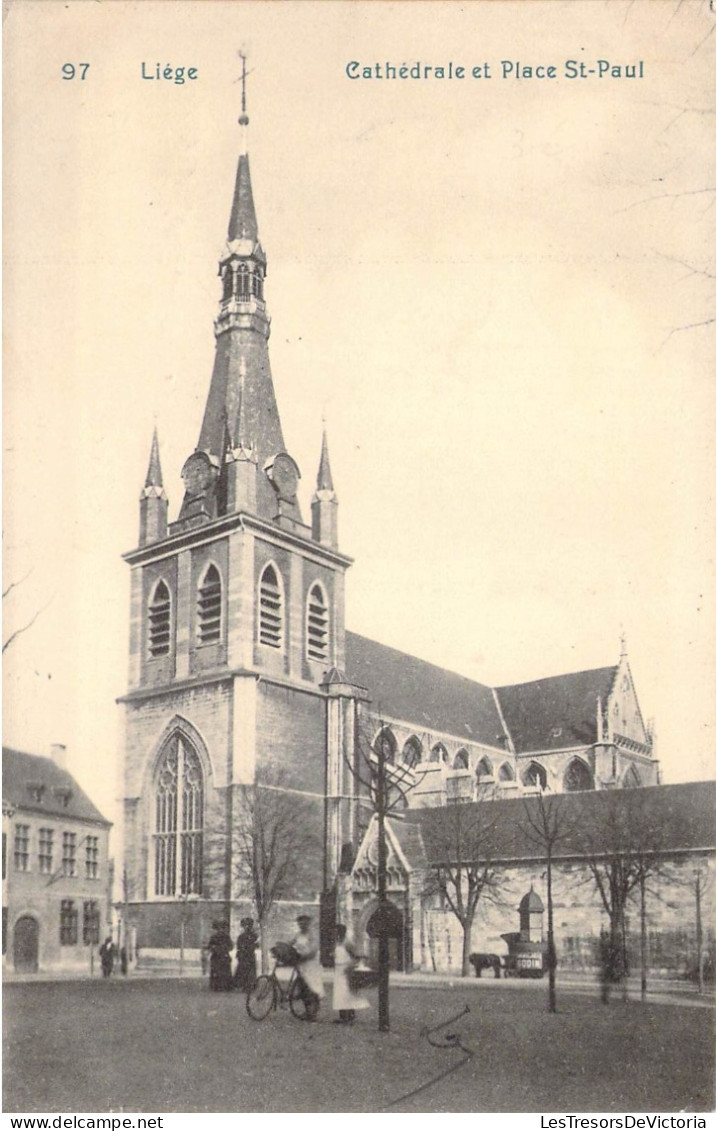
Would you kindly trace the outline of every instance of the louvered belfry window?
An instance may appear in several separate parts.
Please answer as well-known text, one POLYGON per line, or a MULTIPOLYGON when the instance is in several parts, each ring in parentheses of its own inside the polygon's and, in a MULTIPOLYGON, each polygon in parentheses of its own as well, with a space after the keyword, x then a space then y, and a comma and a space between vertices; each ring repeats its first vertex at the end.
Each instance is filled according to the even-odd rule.
POLYGON ((222 604, 221 579, 216 567, 212 564, 207 570, 198 592, 198 636, 200 644, 210 644, 219 642, 221 635, 221 608, 222 604))
POLYGON ((260 582, 259 605, 259 637, 260 643, 278 649, 282 648, 283 638, 283 608, 282 593, 278 577, 275 569, 271 564, 264 569, 260 582))
POLYGON ((149 649, 149 655, 153 658, 169 654, 170 648, 171 622, 171 597, 167 586, 164 581, 160 581, 155 589, 149 605, 149 623, 148 627, 149 649))
POLYGON ((316 582, 309 592, 307 614, 307 652, 309 659, 316 661, 323 662, 328 659, 328 610, 323 591, 320 585, 316 582))
POLYGON ((203 833, 203 775, 197 754, 181 736, 175 736, 168 744, 158 766, 155 787, 155 818, 154 833, 155 895, 162 896, 201 894, 202 883, 203 833))

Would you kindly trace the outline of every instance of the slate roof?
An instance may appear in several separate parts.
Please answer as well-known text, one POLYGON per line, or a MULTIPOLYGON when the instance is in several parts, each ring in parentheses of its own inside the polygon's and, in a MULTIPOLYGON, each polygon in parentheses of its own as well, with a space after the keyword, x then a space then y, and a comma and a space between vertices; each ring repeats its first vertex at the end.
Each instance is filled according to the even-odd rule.
POLYGON ((504 719, 517 753, 555 749, 591 744, 597 741, 597 701, 599 697, 604 705, 611 691, 617 670, 617 666, 612 666, 547 678, 521 684, 499 687, 496 691, 504 719))
MULTIPOLYGON (((652 846, 664 852, 716 849, 716 781, 707 781, 612 791, 597 791, 554 795, 570 834, 554 848, 554 858, 584 857, 586 844, 590 852, 598 853, 608 851, 616 826, 628 837, 648 814, 648 826, 653 832, 652 846), (615 811, 618 818, 613 822, 609 815, 615 811), (586 828, 590 836, 585 840, 586 828)), ((540 800, 535 795, 522 798, 410 810, 404 814, 404 822, 418 825, 422 833, 423 849, 430 863, 437 863, 449 856, 457 835, 456 830, 459 821, 464 843, 470 842, 470 824, 483 825, 485 839, 495 846, 490 854, 494 859, 514 862, 544 860, 544 852, 528 836, 527 811, 535 814, 540 800)), ((410 861, 419 861, 422 855, 418 852, 410 861)))
POLYGON ((418 731, 425 730, 447 733, 468 741, 499 747, 504 731, 491 688, 351 632, 346 632, 346 671, 351 681, 369 691, 373 707, 389 717, 410 722, 418 731))
POLYGON ((100 812, 70 774, 58 766, 51 758, 30 754, 7 747, 2 747, 2 794, 3 802, 23 810, 65 819, 77 819, 99 823, 108 826, 112 825, 100 812), (66 796, 67 804, 63 804, 66 796))

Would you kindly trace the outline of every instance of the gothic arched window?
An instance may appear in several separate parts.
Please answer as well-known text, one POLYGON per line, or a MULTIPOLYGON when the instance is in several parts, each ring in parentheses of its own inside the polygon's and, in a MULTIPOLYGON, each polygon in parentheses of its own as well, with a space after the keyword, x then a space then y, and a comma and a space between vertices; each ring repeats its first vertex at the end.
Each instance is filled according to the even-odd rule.
POLYGON ((222 592, 221 577, 215 565, 211 564, 206 571, 198 589, 197 612, 197 628, 199 643, 204 644, 218 643, 221 637, 222 592))
POLYGON ((539 788, 543 790, 547 789, 547 777, 546 772, 543 766, 536 762, 531 762, 523 775, 523 783, 526 787, 539 788))
POLYGON ((465 769, 469 768, 469 757, 467 751, 463 748, 458 751, 453 762, 453 769, 465 769))
POLYGON ((176 734, 165 746, 157 767, 154 786, 154 865, 155 873, 154 892, 156 896, 200 895, 202 888, 203 828, 203 776, 198 755, 182 736, 176 734))
POLYGON ((634 766, 630 765, 624 777, 622 785, 623 788, 640 788, 642 784, 641 779, 638 772, 634 766))
POLYGON ((411 768, 418 764, 422 758, 422 746, 419 740, 416 736, 411 736, 406 742, 403 747, 401 759, 404 764, 411 768))
POLYGON ((148 607, 148 648, 150 657, 153 658, 168 654, 170 650, 171 630, 171 598, 169 590, 165 582, 161 579, 154 589, 148 607))
POLYGON ((269 564, 265 568, 261 576, 259 587, 259 643, 278 649, 283 646, 283 596, 280 576, 273 565, 269 564))
POLYGON ((329 652, 329 622, 327 601, 322 587, 317 581, 309 591, 307 603, 306 646, 308 658, 315 661, 322 662, 327 661, 329 652))
POLYGON ((500 782, 511 782, 515 780, 514 772, 509 763, 503 763, 498 772, 498 778, 500 782))
POLYGON ((449 760, 448 752, 442 743, 437 743, 431 748, 430 758, 430 762, 435 762, 447 764, 449 760))
POLYGON ((590 790, 593 788, 592 776, 587 766, 579 759, 575 758, 568 766, 564 776, 563 788, 565 792, 574 792, 590 790))
POLYGON ((480 760, 476 768, 476 776, 478 781, 493 777, 493 768, 489 759, 485 756, 480 760))
POLYGON ((373 747, 376 754, 382 752, 384 758, 386 763, 394 763, 397 749, 397 743, 392 731, 387 726, 381 729, 374 742, 373 747))

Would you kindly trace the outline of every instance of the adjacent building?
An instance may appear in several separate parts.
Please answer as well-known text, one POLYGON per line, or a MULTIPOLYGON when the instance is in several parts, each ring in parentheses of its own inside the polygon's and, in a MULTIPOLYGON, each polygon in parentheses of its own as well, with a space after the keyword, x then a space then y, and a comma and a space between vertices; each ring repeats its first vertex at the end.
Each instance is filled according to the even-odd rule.
POLYGON ((97 946, 110 927, 110 886, 108 839, 111 826, 65 768, 65 747, 57 746, 51 759, 3 747, 2 832, 2 915, 3 963, 8 969, 22 974, 60 968, 91 970, 97 946))

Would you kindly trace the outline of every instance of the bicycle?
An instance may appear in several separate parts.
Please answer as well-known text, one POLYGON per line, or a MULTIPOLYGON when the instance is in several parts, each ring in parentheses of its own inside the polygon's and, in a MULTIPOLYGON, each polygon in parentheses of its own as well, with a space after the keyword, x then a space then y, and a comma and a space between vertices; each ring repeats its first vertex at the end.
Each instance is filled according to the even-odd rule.
POLYGON ((251 1018, 258 1021, 264 1020, 274 1010, 288 1006, 293 1017, 299 1020, 310 1020, 315 1016, 310 993, 305 985, 296 961, 287 962, 274 955, 275 961, 271 973, 259 976, 246 997, 246 1009, 251 1018), (276 972, 278 966, 286 967, 289 963, 293 967, 288 983, 283 985, 276 972))

